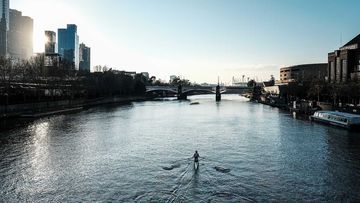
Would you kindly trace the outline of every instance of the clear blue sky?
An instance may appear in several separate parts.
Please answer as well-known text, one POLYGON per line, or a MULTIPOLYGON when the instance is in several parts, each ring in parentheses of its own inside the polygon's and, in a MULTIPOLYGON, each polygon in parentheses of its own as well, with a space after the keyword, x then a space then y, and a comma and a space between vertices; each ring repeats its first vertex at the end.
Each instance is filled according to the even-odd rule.
POLYGON ((80 41, 92 47, 92 65, 106 65, 120 69, 139 71, 146 71, 163 79, 168 80, 169 75, 180 75, 192 81, 203 82, 216 82, 218 74, 224 82, 230 82, 233 75, 239 78, 243 75, 253 78, 268 79, 272 73, 278 79, 280 66, 319 62, 327 62, 327 53, 339 48, 341 41, 345 43, 360 33, 360 0, 217 0, 81 0, 11 0, 10 7, 23 11, 25 15, 33 17, 35 21, 35 51, 40 52, 43 48, 43 33, 45 29, 56 30, 60 27, 65 27, 67 23, 74 23, 78 25, 80 41))

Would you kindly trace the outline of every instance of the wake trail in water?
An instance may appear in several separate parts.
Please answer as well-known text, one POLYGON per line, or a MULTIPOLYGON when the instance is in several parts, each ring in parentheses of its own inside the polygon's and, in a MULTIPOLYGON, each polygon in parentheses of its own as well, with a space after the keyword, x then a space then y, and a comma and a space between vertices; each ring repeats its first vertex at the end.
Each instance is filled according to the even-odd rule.
MULTIPOLYGON (((190 187, 194 180, 197 173, 201 171, 196 171, 196 169, 194 169, 194 173, 193 175, 189 175, 189 171, 193 171, 191 169, 193 162, 189 160, 193 159, 191 158, 187 158, 185 159, 181 159, 173 162, 174 164, 183 162, 184 161, 188 161, 187 166, 185 167, 176 181, 178 183, 174 188, 172 192, 170 197, 167 202, 170 203, 176 202, 179 198, 184 199, 186 199, 186 195, 191 187, 190 187)), ((201 166, 207 165, 211 167, 201 167, 201 169, 197 169, 197 170, 201 170, 202 177, 204 177, 207 184, 216 187, 220 184, 219 183, 215 177, 219 175, 218 173, 229 173, 230 169, 225 168, 221 167, 223 163, 213 159, 205 157, 201 157, 202 161, 201 162, 201 166), (223 169, 227 172, 222 172, 217 169, 223 169)))
POLYGON ((186 176, 190 170, 191 162, 189 162, 184 170, 180 175, 176 182, 178 182, 178 183, 173 190, 173 193, 172 191, 171 196, 167 202, 170 203, 175 202, 178 198, 182 196, 182 194, 180 192, 181 188, 183 188, 183 183, 186 177, 186 176))

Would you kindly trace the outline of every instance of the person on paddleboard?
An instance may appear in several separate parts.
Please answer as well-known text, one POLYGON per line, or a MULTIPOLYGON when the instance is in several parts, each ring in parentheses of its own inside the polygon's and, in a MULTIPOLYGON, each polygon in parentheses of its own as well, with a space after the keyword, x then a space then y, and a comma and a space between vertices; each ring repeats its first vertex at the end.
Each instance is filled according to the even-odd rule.
POLYGON ((193 156, 195 164, 196 163, 200 162, 199 161, 199 156, 200 158, 198 151, 195 151, 195 154, 193 156))

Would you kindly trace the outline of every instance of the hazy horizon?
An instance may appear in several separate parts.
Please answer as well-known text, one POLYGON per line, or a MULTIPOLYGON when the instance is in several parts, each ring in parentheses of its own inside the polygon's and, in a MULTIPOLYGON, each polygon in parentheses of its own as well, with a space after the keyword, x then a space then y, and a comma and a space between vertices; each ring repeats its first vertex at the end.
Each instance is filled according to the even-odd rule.
POLYGON ((338 2, 321 0, 317 1, 288 1, 284 0, 270 1, 261 0, 253 1, 240 1, 230 0, 222 1, 206 0, 192 1, 188 0, 180 1, 148 1, 144 0, 128 1, 104 0, 103 1, 37 0, 28 3, 24 0, 10 0, 10 7, 21 11, 34 19, 34 52, 42 52, 44 48, 44 31, 66 27, 66 24, 77 24, 80 41, 91 47, 92 51, 92 67, 96 65, 106 65, 117 69, 141 72, 147 72, 167 81, 170 75, 177 75, 182 76, 191 81, 216 83, 218 75, 223 82, 230 82, 233 76, 239 78, 243 75, 261 80, 269 79, 271 74, 279 79, 279 68, 283 66, 311 63, 327 63, 327 53, 336 49, 360 33, 359 13, 360 1, 351 0, 338 2))

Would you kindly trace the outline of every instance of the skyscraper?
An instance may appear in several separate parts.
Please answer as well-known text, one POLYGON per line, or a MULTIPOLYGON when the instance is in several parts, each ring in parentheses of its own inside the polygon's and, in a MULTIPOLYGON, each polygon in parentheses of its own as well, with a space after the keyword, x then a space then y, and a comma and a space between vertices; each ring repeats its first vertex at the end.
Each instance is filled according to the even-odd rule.
POLYGON ((91 53, 91 49, 84 44, 80 44, 79 55, 80 59, 79 70, 83 71, 90 72, 91 53))
POLYGON ((45 31, 45 36, 46 40, 45 45, 44 65, 47 67, 59 67, 60 57, 57 50, 57 46, 56 33, 53 31, 45 31))
POLYGON ((73 24, 68 24, 66 29, 58 29, 58 51, 59 53, 65 61, 72 63, 75 70, 79 70, 79 37, 77 34, 77 26, 73 24))
POLYGON ((57 34, 53 31, 45 31, 45 36, 46 40, 45 47, 45 54, 53 54, 57 53, 56 35, 57 34))
POLYGON ((22 12, 16 10, 10 9, 10 19, 8 35, 7 48, 8 53, 11 57, 19 59, 28 59, 33 56, 33 19, 26 16, 22 16, 22 12))
POLYGON ((6 24, 6 30, 9 30, 9 0, 0 0, 0 18, 5 20, 6 24))
POLYGON ((7 55, 7 42, 8 40, 7 33, 9 29, 9 0, 0 0, 0 56, 6 57, 7 55))

